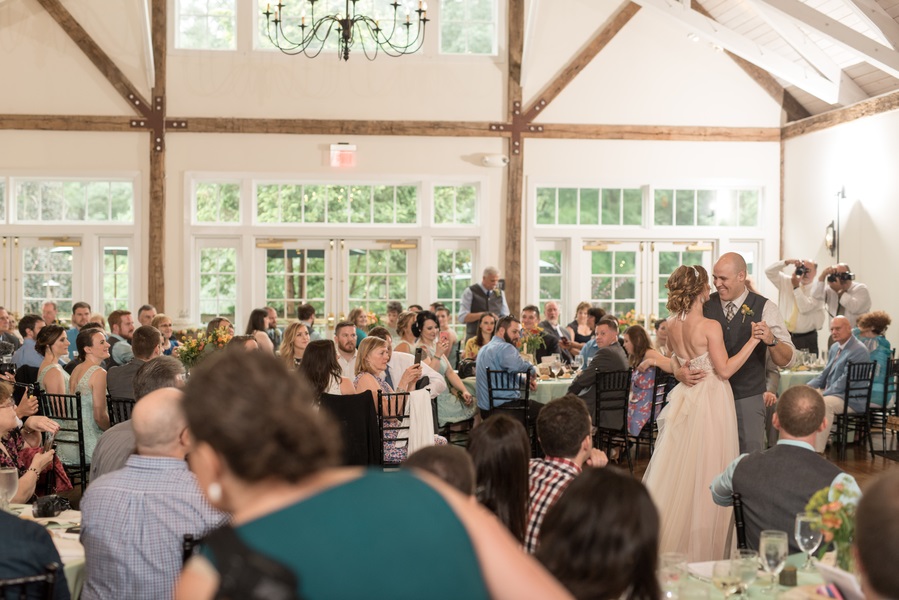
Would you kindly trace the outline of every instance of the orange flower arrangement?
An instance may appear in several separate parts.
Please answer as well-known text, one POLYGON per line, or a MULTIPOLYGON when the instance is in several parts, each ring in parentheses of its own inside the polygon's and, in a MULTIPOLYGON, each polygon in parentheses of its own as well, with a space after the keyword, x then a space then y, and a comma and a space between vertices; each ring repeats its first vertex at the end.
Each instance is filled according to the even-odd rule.
POLYGON ((806 511, 809 515, 820 516, 821 520, 821 530, 823 541, 818 557, 822 558, 831 542, 837 550, 837 564, 841 569, 852 572, 853 566, 851 547, 854 535, 855 517, 856 504, 858 500, 858 494, 847 489, 841 482, 831 487, 824 488, 815 493, 806 506, 806 511))
POLYGON ((207 335, 204 331, 192 333, 185 331, 178 332, 181 344, 177 349, 178 357, 188 370, 195 365, 207 354, 225 347, 232 337, 227 327, 220 327, 207 335))

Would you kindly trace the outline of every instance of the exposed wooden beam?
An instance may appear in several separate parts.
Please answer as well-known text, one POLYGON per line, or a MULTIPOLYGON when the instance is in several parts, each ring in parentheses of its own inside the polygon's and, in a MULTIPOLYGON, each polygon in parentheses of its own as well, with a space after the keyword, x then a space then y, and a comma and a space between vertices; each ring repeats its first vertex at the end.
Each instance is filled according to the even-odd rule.
POLYGON ((148 231, 149 247, 147 286, 149 303, 155 306, 161 312, 165 311, 165 226, 166 200, 165 135, 166 51, 167 0, 152 0, 150 20, 153 72, 153 95, 154 99, 153 112, 150 120, 152 124, 149 153, 150 163, 150 198, 148 231))
POLYGON ((521 120, 522 87, 521 83, 522 61, 524 45, 524 0, 509 0, 508 9, 508 64, 507 89, 509 112, 509 121, 515 124, 516 134, 509 138, 508 155, 511 159, 507 169, 507 184, 504 260, 503 275, 505 279, 505 291, 507 303, 512 314, 518 314, 522 292, 521 285, 521 233, 524 225, 523 204, 523 145, 518 124, 521 120))
POLYGON ((803 26, 811 29, 829 38, 850 51, 854 52, 859 58, 895 77, 899 78, 899 53, 893 49, 877 42, 840 22, 797 0, 753 0, 763 3, 796 20, 803 26))
POLYGON ((93 131, 102 132, 135 131, 134 119, 130 117, 112 116, 58 115, 28 115, 0 114, 0 130, 64 131, 93 131))
POLYGON ((781 128, 775 128, 688 126, 601 125, 565 124, 543 124, 543 131, 538 137, 557 139, 592 139, 625 140, 678 141, 719 141, 742 142, 778 142, 781 137, 781 128))
POLYGON ((884 95, 869 99, 847 107, 837 109, 816 115, 787 125, 782 128, 782 135, 784 139, 788 139, 822 130, 852 121, 899 109, 899 90, 884 95))
POLYGON ((141 95, 134 86, 87 32, 62 5, 59 0, 37 0, 46 11, 60 26, 111 84, 129 104, 136 113, 145 117, 149 117, 151 113, 151 106, 141 95))
POLYGON ((491 130, 490 123, 484 122, 442 121, 386 121, 291 119, 217 118, 193 117, 170 117, 166 119, 168 133, 183 131, 202 133, 252 133, 362 135, 380 135, 389 136, 396 135, 434 137, 507 137, 512 134, 508 131, 491 130))
MULTIPOLYGON (((792 61, 765 49, 753 40, 746 38, 696 10, 686 9, 678 2, 668 2, 668 0, 634 0, 645 7, 650 7, 661 12, 678 21, 694 33, 766 70, 771 74, 782 79, 831 104, 838 100, 839 86, 819 74, 815 70, 792 61)), ((694 1, 693 6, 699 6, 694 1)))
POLYGON ((899 23, 880 6, 876 0, 844 0, 844 3, 860 18, 869 25, 883 42, 890 45, 895 49, 899 50, 899 23))
POLYGON ((555 99, 620 31, 640 9, 640 6, 629 0, 626 0, 583 47, 580 51, 529 104, 523 113, 526 121, 530 122, 555 99))

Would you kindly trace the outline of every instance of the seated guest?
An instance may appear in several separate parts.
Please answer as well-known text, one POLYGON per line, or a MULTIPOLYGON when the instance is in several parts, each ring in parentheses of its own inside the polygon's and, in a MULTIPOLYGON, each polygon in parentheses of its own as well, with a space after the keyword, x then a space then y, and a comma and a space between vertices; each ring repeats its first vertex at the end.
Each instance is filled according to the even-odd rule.
POLYGON ((211 507, 199 489, 196 478, 189 470, 185 459, 190 443, 186 420, 181 407, 182 393, 171 387, 149 393, 135 405, 131 420, 136 444, 136 454, 131 455, 123 468, 92 481, 81 502, 82 520, 81 540, 85 551, 86 576, 82 596, 85 600, 115 598, 158 600, 172 598, 175 583, 182 567, 184 534, 193 534, 197 540, 226 521, 228 516, 211 507))
MULTIPOLYGON (((603 309, 594 307, 588 309, 588 323, 594 328, 594 334, 583 346, 580 353, 583 358, 583 364, 586 366, 597 352, 598 348, 597 341, 595 338, 595 327, 606 316, 615 320, 611 315, 607 315, 603 309)), ((617 319, 616 324, 617 327, 617 319)))
POLYGON ((26 448, 40 448, 42 440, 41 431, 56 433, 59 429, 59 425, 46 417, 36 415, 28 417, 20 429, 12 396, 12 385, 4 381, 0 383, 0 468, 15 468, 18 473, 18 485, 14 494, 9 500, 12 503, 26 503, 34 496, 37 483, 42 473, 51 468, 55 452, 51 449, 45 452, 38 450, 34 453, 29 463, 23 457, 26 448))
POLYGON ((140 326, 148 326, 152 325, 152 320, 158 315, 156 308, 148 303, 140 307, 137 312, 137 319, 140 326))
POLYGON ((416 346, 424 350, 422 364, 429 366, 440 374, 452 388, 437 396, 435 408, 438 427, 453 423, 460 423, 473 418, 478 410, 473 398, 451 366, 448 356, 451 345, 449 339, 440 333, 438 319, 434 312, 427 311, 418 312, 412 330, 417 338, 416 346))
POLYGON ((280 347, 282 339, 282 331, 278 326, 278 314, 274 307, 267 306, 263 309, 267 312, 266 327, 266 332, 272 342, 273 346, 276 350, 280 347))
POLYGON ((36 351, 35 346, 35 340, 41 328, 45 326, 45 322, 39 315, 29 314, 22 317, 19 321, 18 326, 18 330, 22 338, 22 345, 12 354, 12 363, 18 368, 28 366, 39 368, 43 361, 43 356, 36 351))
POLYGON ((536 558, 579 600, 654 600, 662 597, 656 573, 660 523, 657 510, 644 486, 627 473, 622 474, 613 469, 588 469, 577 477, 548 512, 543 523, 536 558))
POLYGON ((382 325, 387 329, 391 337, 398 338, 397 330, 397 326, 399 315, 403 312, 403 308, 400 302, 394 300, 388 302, 386 306, 386 323, 382 325))
POLYGON ((891 322, 889 315, 883 311, 875 311, 861 315, 857 321, 858 328, 853 329, 853 335, 868 349, 870 360, 876 363, 875 372, 871 396, 872 405, 882 406, 889 405, 890 398, 886 398, 886 379, 889 361, 892 357, 891 344, 883 335, 891 322))
MULTIPOLYGON (((57 564, 56 581, 51 598, 55 600, 69 600, 71 596, 60 556, 46 527, 37 523, 21 519, 16 515, 0 510, 0 538, 6 543, 0 543, 0 579, 9 579, 27 577, 43 574, 49 564, 57 564), (9 543, 12 539, 16 543, 9 543)), ((11 595, 16 588, 7 590, 11 595)), ((11 598, 14 596, 7 596, 4 591, 4 598, 11 598)), ((30 599, 35 596, 22 596, 30 599)))
MULTIPOLYGON (((384 372, 383 377, 387 384, 392 386, 394 382, 414 364, 414 356, 409 354, 392 349, 392 338, 384 327, 375 327, 369 331, 369 337, 379 337, 387 342, 390 356, 387 367, 384 372)), ((430 392, 432 399, 432 404, 436 419, 436 398, 447 390, 446 380, 441 374, 422 362, 421 366, 421 375, 415 383, 415 388, 419 389, 423 384, 423 380, 427 378, 427 388, 430 392)))
POLYGON ((254 563, 275 561, 293 575, 291 592, 308 600, 331 598, 383 598, 401 595, 410 598, 564 598, 564 590, 523 553, 494 518, 434 477, 423 480, 408 472, 389 473, 353 468, 339 468, 338 434, 331 420, 311 409, 308 396, 280 361, 261 352, 243 356, 225 352, 210 357, 193 371, 185 392, 184 406, 194 442, 190 455, 190 465, 212 504, 233 515, 231 527, 252 556, 236 556, 212 534, 200 554, 187 563, 176 591, 176 599, 204 600, 215 597, 250 598, 244 586, 255 585, 254 563), (395 572, 397 564, 403 565, 400 585, 385 573, 395 572), (246 374, 238 380, 220 373, 239 372, 246 374), (246 452, 247 440, 257 440, 252 453, 246 452), (235 560, 245 565, 235 570, 235 560))
POLYGON ((225 347, 228 349, 240 349, 248 352, 255 351, 260 349, 256 336, 252 335, 236 335, 229 340, 225 347))
POLYGON ((438 318, 440 334, 448 339, 450 348, 449 357, 454 364, 455 358, 455 351, 458 347, 458 337, 452 326, 450 312, 448 308, 441 304, 433 311, 438 318))
POLYGON ((453 445, 431 446, 423 448, 413 453, 402 465, 401 469, 417 469, 430 473, 456 489, 466 496, 474 497, 476 476, 474 465, 470 454, 461 447, 453 445))
POLYGON ((221 328, 225 328, 230 335, 234 336, 234 327, 229 319, 222 317, 215 317, 208 322, 206 329, 206 335, 209 336, 214 331, 221 328))
MULTIPOLYGON (((824 370, 818 375, 808 382, 808 386, 817 390, 824 396, 827 426, 818 435, 815 442, 815 450, 820 453, 824 452, 834 419, 834 414, 843 414, 845 402, 844 398, 849 362, 869 362, 869 355, 865 346, 852 335, 850 323, 846 317, 838 316, 831 320, 831 334, 834 341, 828 352, 828 359, 824 370)), ((860 399, 850 399, 849 412, 864 412, 866 407, 860 399)))
POLYGON ((410 304, 407 309, 408 311, 417 313, 423 310, 423 306, 416 304, 410 304))
POLYGON ((548 333, 555 336, 559 339, 559 345, 562 350, 569 354, 568 360, 570 360, 571 336, 568 328, 560 324, 560 308, 558 303, 554 301, 549 301, 544 304, 545 319, 538 324, 548 333))
POLYGON ((35 346, 36 351, 44 357, 40 366, 36 382, 44 392, 52 394, 64 394, 68 393, 69 374, 60 365, 60 358, 69 354, 69 341, 65 329, 58 325, 47 325, 38 334, 35 346))
MULTIPOLYGON (((339 395, 351 395, 356 393, 352 380, 342 375, 342 371, 337 361, 333 343, 328 340, 318 340, 309 342, 304 354, 306 358, 295 370, 306 379, 317 399, 323 393, 339 395)), ((289 333, 292 326, 288 326, 287 332, 289 333)), ((290 338, 286 335, 285 340, 290 338)))
POLYGON ((595 467, 606 466, 608 459, 603 451, 594 448, 591 432, 591 418, 583 401, 575 395, 567 395, 551 401, 539 412, 536 425, 538 438, 546 458, 531 458, 529 465, 529 504, 525 548, 530 554, 535 552, 542 523, 546 513, 562 494, 572 480, 580 474, 584 465, 595 467))
POLYGON ((42 304, 42 311, 40 317, 46 325, 53 324, 60 324, 58 320, 58 304, 52 300, 45 300, 42 304))
MULTIPOLYGON (((598 373, 628 370, 627 356, 624 350, 618 342, 618 328, 617 321, 609 317, 604 317, 596 324, 594 340, 597 346, 597 351, 595 355, 574 380, 567 392, 578 395, 586 402, 588 410, 592 416, 596 414, 596 399, 595 384, 598 373)), ((611 417, 603 413, 599 426, 609 428, 616 428, 621 426, 621 422, 612 422, 617 417, 611 417)))
POLYGON ((304 357, 305 352, 311 339, 307 325, 298 321, 294 321, 288 325, 285 330, 279 350, 279 355, 281 359, 289 368, 296 369, 300 364, 304 357))
POLYGON ((659 319, 654 322, 655 340, 655 349, 664 356, 668 357, 671 353, 668 346, 667 319, 659 319))
MULTIPOLYGON (((589 302, 580 302, 577 306, 575 311, 576 315, 575 319, 566 326, 571 339, 571 351, 574 356, 581 352, 583 347, 594 336, 595 323, 590 323, 589 318, 589 310, 592 308, 589 302)), ((594 320, 597 320, 594 315, 594 320)))
MULTIPOLYGON (((396 392, 406 392, 415 390, 415 382, 421 377, 421 364, 414 364, 404 372, 399 380, 395 389, 390 386, 381 376, 387 369, 391 354, 388 344, 384 339, 368 335, 359 348, 355 366, 356 376, 353 382, 357 394, 363 391, 370 391, 374 400, 377 413, 378 391, 389 394, 396 392)), ((405 443, 400 447, 394 441, 384 441, 384 459, 388 462, 401 462, 407 457, 408 447, 405 443)), ((385 427, 395 427, 401 424, 395 419, 384 419, 385 427)), ((398 437, 399 430, 395 429, 385 429, 385 437, 398 437)), ((435 444, 443 445, 447 443, 445 438, 434 435, 435 444)))
POLYGON ((250 336, 256 341, 259 349, 274 354, 274 345, 267 333, 268 313, 265 309, 252 309, 246 328, 245 335, 250 336))
POLYGON ((70 360, 75 358, 76 346, 76 338, 80 330, 93 320, 91 317, 91 308, 89 304, 85 302, 77 302, 73 304, 71 321, 72 327, 67 330, 67 337, 70 343, 69 350, 69 354, 70 360))
POLYGON ((639 435, 644 426, 650 420, 650 411, 653 404, 655 393, 655 366, 671 373, 671 361, 660 353, 652 348, 648 335, 643 327, 639 325, 635 325, 628 328, 623 334, 624 348, 627 354, 628 365, 633 369, 631 383, 631 395, 627 413, 629 434, 633 436, 639 435))
MULTIPOLYGON (((514 316, 508 315, 500 319, 497 325, 496 333, 489 343, 482 348, 478 355, 476 374, 477 385, 476 390, 477 403, 480 410, 482 418, 488 418, 490 409, 488 379, 487 370, 504 371, 508 373, 531 373, 530 383, 531 391, 536 390, 536 372, 534 366, 522 359, 517 346, 520 339, 520 323, 514 316)), ((518 391, 497 391, 494 395, 494 408, 520 399, 518 391)))
POLYGON ((520 544, 524 542, 528 508, 528 464, 531 448, 527 433, 520 421, 506 414, 494 414, 471 432, 468 449, 475 466, 476 476, 476 496, 478 501, 497 516, 520 544))
MULTIPOLYGON (((792 531, 796 513, 801 512, 814 493, 833 484, 842 483, 851 489, 859 490, 855 480, 815 452, 812 445, 820 432, 829 429, 830 423, 826 421, 824 400, 817 391, 805 386, 798 386, 787 389, 777 402, 773 423, 780 433, 777 445, 765 451, 739 455, 710 485, 714 502, 721 506, 731 506, 733 493, 742 494, 747 542, 750 548, 757 549, 760 531, 768 529, 792 531)), ((790 553, 801 552, 790 537, 790 553)))
MULTIPOLYGON (((104 431, 110 428, 110 424, 106 400, 107 386, 107 373, 101 365, 110 357, 110 345, 103 331, 93 328, 85 328, 80 331, 76 339, 80 361, 69 380, 69 394, 81 393, 84 439, 84 457, 89 464, 97 442, 104 431)), ((77 448, 69 444, 59 446, 59 456, 64 464, 78 464, 80 460, 77 448)), ((74 434, 65 432, 65 439, 75 440, 74 434)))
POLYGON ((113 398, 134 399, 133 379, 143 365, 161 355, 164 342, 162 335, 154 326, 141 326, 134 332, 132 340, 132 349, 135 357, 128 364, 111 368, 107 374, 107 394, 113 398))
POLYGON ((413 354, 416 341, 416 337, 413 331, 413 328, 416 322, 418 312, 407 311, 403 313, 398 317, 397 326, 397 332, 398 336, 395 341, 397 341, 393 349, 399 352, 413 354))
POLYGON ((89 322, 88 324, 96 328, 98 328, 104 331, 108 331, 106 317, 99 313, 92 313, 89 317, 89 322))
POLYGON ((309 332, 311 341, 314 341, 322 339, 321 335, 314 327, 316 318, 315 309, 311 304, 305 303, 299 305, 297 308, 297 320, 306 325, 309 332))
POLYGON ((366 332, 369 324, 369 319, 368 314, 365 309, 361 307, 357 307, 350 312, 347 318, 348 321, 354 324, 356 335, 356 347, 358 347, 363 339, 367 336, 366 332))
POLYGON ((338 362, 341 367, 344 376, 350 378, 354 378, 356 374, 355 366, 357 358, 356 329, 354 323, 347 321, 342 321, 337 323, 334 330, 334 344, 338 362))
POLYGON ((521 326, 523 331, 532 332, 539 331, 538 335, 542 338, 544 343, 542 347, 535 350, 535 360, 537 364, 541 364, 544 357, 549 357, 555 354, 560 354, 566 362, 570 360, 570 355, 566 352, 562 352, 559 346, 559 338, 540 329, 538 325, 540 318, 539 309, 534 305, 528 305, 523 308, 521 312, 521 326))
POLYGON ((480 317, 477 324, 477 334, 466 341, 462 359, 476 360, 479 351, 492 339, 497 319, 495 315, 486 311, 480 317))
MULTIPOLYGON (((96 446, 90 467, 90 480, 92 481, 109 472, 123 468, 127 460, 136 447, 131 418, 112 427, 104 432, 96 446)), ((137 371, 132 382, 134 398, 138 401, 151 392, 163 388, 180 388, 183 384, 184 368, 181 362, 172 356, 160 356, 146 363, 137 371)))
POLYGON ((899 571, 896 567, 895 559, 899 554, 899 471, 891 470, 878 476, 870 485, 858 505, 856 516, 855 543, 856 563, 864 597, 870 600, 884 600, 892 598, 899 598, 899 571))
POLYGON ((159 313, 152 320, 151 325, 159 330, 164 339, 163 348, 163 355, 169 356, 173 354, 174 349, 181 345, 175 336, 173 330, 173 324, 172 319, 163 313, 159 313))
POLYGON ((22 342, 12 330, 12 324, 10 316, 6 308, 0 307, 0 342, 6 342, 13 345, 12 351, 16 350, 20 347, 22 342))
POLYGON ((110 331, 108 338, 109 348, 109 356, 104 365, 104 368, 126 364, 132 360, 133 356, 131 345, 132 336, 135 329, 132 313, 126 310, 116 310, 109 314, 108 320, 110 331))

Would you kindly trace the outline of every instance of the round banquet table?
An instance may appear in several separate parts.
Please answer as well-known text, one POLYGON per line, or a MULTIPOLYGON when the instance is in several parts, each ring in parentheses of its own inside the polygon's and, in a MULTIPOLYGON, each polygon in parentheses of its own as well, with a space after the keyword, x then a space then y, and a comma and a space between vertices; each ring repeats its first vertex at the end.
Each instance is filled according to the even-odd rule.
POLYGON ((797 386, 806 384, 822 372, 819 370, 807 370, 803 371, 787 370, 780 370, 780 381, 778 387, 778 396, 788 389, 797 386))
MULTIPOLYGON (((565 395, 574 378, 570 378, 552 379, 538 380, 537 390, 531 392, 529 398, 542 404, 546 404, 551 400, 565 395)), ((476 377, 470 377, 462 380, 467 391, 474 397, 476 397, 476 377)))

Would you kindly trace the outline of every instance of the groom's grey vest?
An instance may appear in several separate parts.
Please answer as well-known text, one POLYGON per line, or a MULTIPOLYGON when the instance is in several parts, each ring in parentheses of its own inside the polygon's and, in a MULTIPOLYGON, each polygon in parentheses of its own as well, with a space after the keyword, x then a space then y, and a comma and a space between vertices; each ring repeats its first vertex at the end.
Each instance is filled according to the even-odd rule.
MULTIPOLYGON (((736 306, 736 313, 731 322, 727 321, 718 293, 713 293, 703 307, 704 316, 717 321, 722 325, 726 350, 729 357, 735 356, 752 335, 752 323, 761 321, 763 309, 767 299, 750 291, 744 303, 751 309, 752 315, 743 315, 742 306, 736 306)), ((762 394, 766 391, 766 371, 765 367, 767 348, 766 344, 760 343, 741 369, 729 379, 733 392, 734 398, 739 399, 762 394)))
MULTIPOLYGON (((808 501, 815 492, 829 486, 841 470, 809 449, 783 444, 778 445, 766 451, 751 453, 739 462, 734 472, 732 489, 743 497, 747 541, 750 548, 757 550, 760 532, 765 529, 772 529, 793 532, 796 513, 803 511, 808 501)), ((799 549, 790 534, 790 553, 797 553, 799 549)))
MULTIPOLYGON (((506 316, 501 314, 503 306, 502 292, 498 290, 491 291, 489 297, 478 283, 469 287, 472 292, 472 297, 470 313, 486 312, 490 312, 499 317, 506 316)), ((466 324, 466 339, 473 337, 477 334, 477 321, 466 324)))

